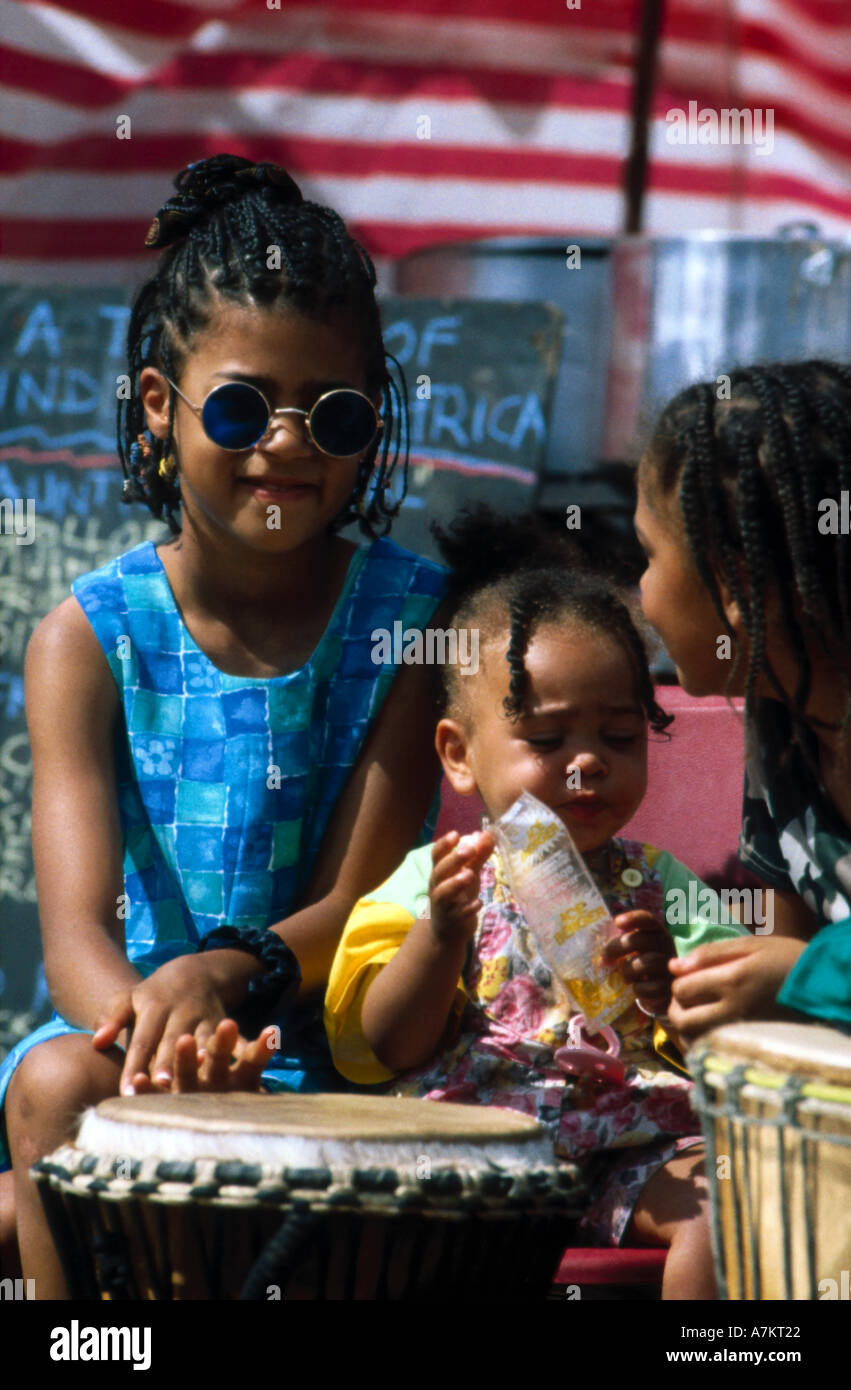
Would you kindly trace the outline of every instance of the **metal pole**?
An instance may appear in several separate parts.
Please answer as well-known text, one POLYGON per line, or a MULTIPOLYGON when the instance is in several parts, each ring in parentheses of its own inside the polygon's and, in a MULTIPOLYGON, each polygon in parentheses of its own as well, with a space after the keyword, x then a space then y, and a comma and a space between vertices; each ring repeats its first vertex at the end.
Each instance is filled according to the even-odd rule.
POLYGON ((631 143, 624 174, 625 210, 624 233, 637 233, 642 230, 643 206, 647 172, 647 126, 652 104, 659 38, 664 21, 665 0, 643 0, 639 29, 631 117, 631 143))

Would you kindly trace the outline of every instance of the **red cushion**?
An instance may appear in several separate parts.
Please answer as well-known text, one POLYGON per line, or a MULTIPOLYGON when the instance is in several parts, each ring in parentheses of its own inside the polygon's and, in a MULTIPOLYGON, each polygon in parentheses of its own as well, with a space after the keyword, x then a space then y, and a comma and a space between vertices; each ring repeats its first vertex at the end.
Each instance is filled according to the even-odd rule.
POLYGON ((676 718, 670 727, 670 740, 650 734, 648 790, 635 816, 619 833, 669 851, 702 879, 732 887, 750 881, 735 856, 741 823, 744 764, 742 700, 735 701, 732 710, 723 697, 694 698, 677 687, 662 687, 656 692, 659 703, 676 718))
POLYGON ((441 804, 435 831, 435 840, 453 828, 464 835, 480 828, 481 820, 485 813, 485 809, 478 794, 464 798, 456 792, 444 776, 441 785, 441 804))
POLYGON ((633 1284, 661 1283, 667 1252, 665 1248, 569 1248, 564 1254, 554 1281, 556 1285, 575 1284, 580 1285, 633 1284))

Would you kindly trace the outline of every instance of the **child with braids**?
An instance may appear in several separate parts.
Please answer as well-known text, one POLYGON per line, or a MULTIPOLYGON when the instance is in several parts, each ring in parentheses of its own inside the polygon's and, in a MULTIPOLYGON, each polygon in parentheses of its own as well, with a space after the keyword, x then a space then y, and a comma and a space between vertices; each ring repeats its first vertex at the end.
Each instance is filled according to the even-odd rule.
POLYGON ((716 382, 690 386, 666 406, 640 464, 636 529, 648 560, 641 584, 644 613, 662 637, 689 693, 745 694, 746 768, 740 858, 773 893, 773 935, 707 946, 671 966, 676 976, 671 1018, 683 1035, 692 1039, 713 1026, 745 1017, 788 1016, 789 1009, 846 1027, 851 1023, 851 788, 849 753, 851 718, 851 541, 842 523, 851 490, 851 368, 823 360, 742 369, 729 373, 730 392, 719 393, 716 382), (733 663, 717 657, 727 636, 733 663))
POLYGON ((479 792, 491 820, 502 815, 525 789, 554 810, 569 830, 606 900, 620 934, 607 948, 610 963, 634 984, 639 1007, 629 1004, 606 1035, 611 1056, 570 1011, 511 892, 490 830, 462 839, 452 831, 432 846, 413 850, 392 877, 358 904, 347 924, 331 973, 326 1000, 326 1025, 336 1067, 353 1082, 389 1081, 394 1094, 508 1107, 530 1113, 549 1129, 557 1157, 586 1165, 591 1195, 581 1228, 588 1243, 669 1245, 662 1296, 683 1299, 715 1297, 698 1122, 689 1105, 690 1086, 673 1039, 649 1014, 664 1015, 670 996, 669 957, 738 933, 718 910, 703 921, 665 927, 666 892, 686 889, 692 875, 667 852, 616 835, 642 801, 646 785, 648 724, 658 733, 672 720, 655 701, 643 645, 627 608, 606 583, 570 571, 561 547, 534 526, 478 512, 458 521, 441 543, 452 570, 453 623, 480 632, 477 674, 443 667, 443 711, 435 741, 447 779, 462 796, 479 792))
POLYGON ((222 154, 187 167, 146 235, 160 262, 135 299, 128 331, 130 399, 119 403, 119 445, 128 500, 144 502, 174 533, 166 544, 144 543, 74 584, 74 594, 38 626, 27 653, 27 705, 34 759, 33 837, 47 974, 57 1015, 12 1052, 1 1073, 24 1266, 42 1297, 61 1296, 63 1284, 28 1170, 34 1159, 67 1139, 83 1107, 120 1091, 254 1085, 264 1053, 267 1089, 339 1089, 320 1020, 322 994, 341 929, 358 895, 393 869, 423 830, 440 771, 431 744, 434 703, 423 671, 373 664, 371 634, 376 624, 423 627, 441 599, 444 572, 383 537, 395 512, 387 493, 397 460, 393 423, 403 402, 386 366, 372 264, 333 211, 304 201, 294 181, 278 167, 222 154), (352 519, 371 543, 357 547, 337 534, 352 519))

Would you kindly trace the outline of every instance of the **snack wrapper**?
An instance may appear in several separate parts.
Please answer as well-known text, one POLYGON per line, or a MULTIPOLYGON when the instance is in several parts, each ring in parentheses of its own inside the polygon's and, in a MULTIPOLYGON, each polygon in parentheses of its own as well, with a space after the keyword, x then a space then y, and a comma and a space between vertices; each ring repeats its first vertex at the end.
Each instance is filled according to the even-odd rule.
POLYGON ((545 961, 566 990, 570 1003, 584 1015, 589 1031, 595 1032, 624 1013, 635 1001, 634 989, 623 980, 618 971, 604 966, 600 958, 603 945, 617 933, 604 900, 562 820, 529 792, 524 792, 499 820, 486 826, 495 837, 512 892, 525 917, 545 961))

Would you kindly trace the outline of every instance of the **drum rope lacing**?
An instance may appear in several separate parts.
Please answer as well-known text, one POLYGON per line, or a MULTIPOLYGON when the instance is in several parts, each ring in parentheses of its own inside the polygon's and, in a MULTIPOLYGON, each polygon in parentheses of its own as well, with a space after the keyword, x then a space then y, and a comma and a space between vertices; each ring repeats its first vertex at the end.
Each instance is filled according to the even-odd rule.
POLYGON ((468 1171, 458 1167, 432 1167, 427 1177, 389 1168, 356 1168, 342 1174, 328 1167, 263 1169, 262 1165, 231 1160, 139 1160, 87 1154, 68 1146, 34 1165, 34 1172, 45 1175, 53 1185, 104 1197, 146 1196, 161 1201, 208 1201, 219 1204, 282 1205, 300 1201, 312 1206, 366 1208, 398 1207, 441 1208, 448 1205, 490 1210, 495 1213, 525 1205, 575 1210, 583 1191, 578 1167, 566 1164, 549 1169, 505 1170, 495 1163, 489 1171, 468 1171))
MULTIPOLYGON (((385 1167, 355 1167, 342 1176, 328 1167, 271 1168, 240 1161, 136 1159, 96 1156, 68 1146, 34 1165, 43 1198, 63 1227, 79 1226, 78 1239, 63 1242, 83 1297, 97 1298, 99 1289, 114 1299, 140 1299, 150 1287, 156 1300, 174 1297, 168 1235, 164 1225, 174 1207, 183 1208, 203 1275, 206 1298, 222 1298, 221 1253, 202 1222, 205 1208, 252 1210, 257 1221, 263 1209, 279 1211, 282 1225, 265 1235, 238 1294, 241 1300, 266 1300, 270 1284, 285 1287, 316 1245, 320 1262, 329 1258, 323 1240, 323 1216, 348 1222, 364 1216, 396 1218, 387 1224, 399 1231, 407 1220, 420 1223, 414 1239, 421 1247, 431 1215, 458 1227, 458 1236, 441 1256, 440 1279, 472 1277, 477 1261, 487 1263, 497 1231, 507 1231, 498 1240, 533 1239, 560 1247, 585 1195, 575 1166, 506 1171, 493 1162, 489 1172, 435 1166, 427 1178, 385 1167), (86 1232, 81 1214, 72 1204, 72 1217, 62 1207, 62 1192, 83 1198, 94 1231, 86 1232), (121 1216, 133 1229, 148 1285, 140 1284, 128 1233, 121 1216), (155 1251, 144 1218, 145 1210, 158 1224, 160 1238, 155 1251), (495 1235, 482 1237, 482 1223, 495 1235)), ((386 1298, 395 1248, 390 1237, 383 1247, 376 1297, 386 1298)), ((413 1297, 420 1275, 416 1259, 406 1277, 413 1297)))
MULTIPOLYGON (((813 1081, 805 1076, 771 1074, 752 1061, 735 1063, 719 1058, 708 1049, 690 1057, 691 1074, 695 1084, 697 1108, 705 1119, 726 1121, 730 1137, 729 1150, 739 1152, 733 1140, 734 1128, 776 1132, 780 1212, 788 1212, 790 1200, 790 1152, 801 1161, 801 1190, 809 1193, 814 1173, 811 1149, 822 1144, 851 1150, 851 1134, 837 1134, 805 1124, 808 1104, 814 1112, 816 1102, 827 1102, 846 1117, 851 1095, 849 1087, 813 1081), (743 1097, 773 1107, 771 1114, 749 1112, 743 1104, 743 1097), (710 1096, 707 1082, 710 1076, 722 1093, 722 1100, 710 1096)), ((753 1299, 763 1298, 759 1245, 760 1229, 748 1202, 754 1190, 749 1143, 742 1144, 740 1153, 747 1232, 747 1262, 753 1299)), ((720 1205, 713 1192, 711 1233, 720 1298, 729 1298, 723 1254, 723 1238, 720 1205)), ((782 1269, 785 1301, 795 1298, 790 1222, 782 1221, 782 1269)), ((806 1278, 812 1299, 816 1298, 816 1231, 811 1220, 806 1224, 806 1278)), ((744 1269, 745 1243, 742 1203, 731 1202, 738 1269, 744 1269)), ((718 1133, 714 1124, 704 1124, 708 1169, 717 1171, 719 1152, 718 1133)))

